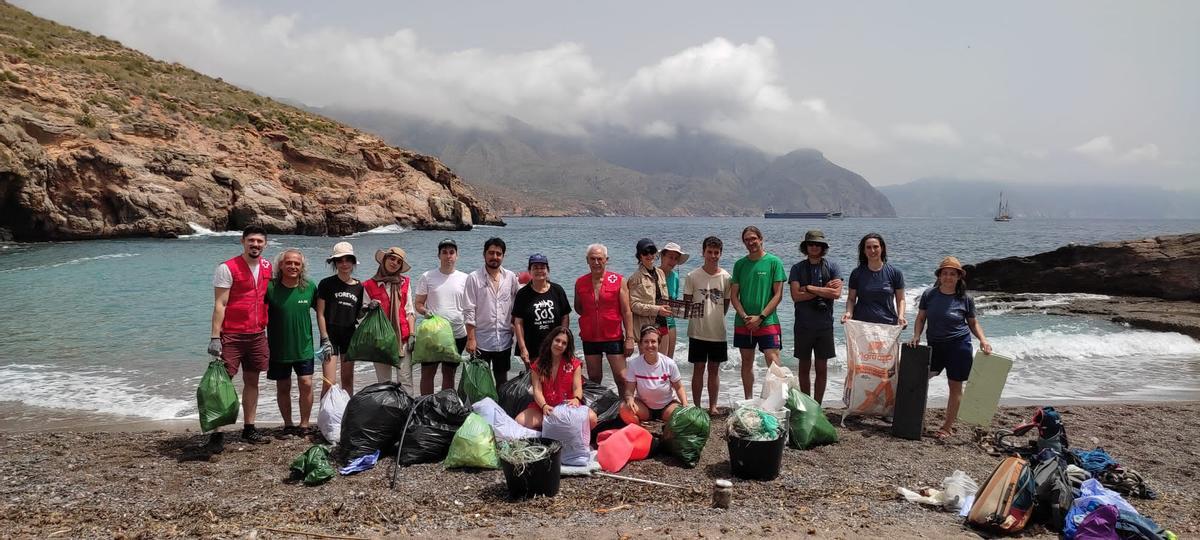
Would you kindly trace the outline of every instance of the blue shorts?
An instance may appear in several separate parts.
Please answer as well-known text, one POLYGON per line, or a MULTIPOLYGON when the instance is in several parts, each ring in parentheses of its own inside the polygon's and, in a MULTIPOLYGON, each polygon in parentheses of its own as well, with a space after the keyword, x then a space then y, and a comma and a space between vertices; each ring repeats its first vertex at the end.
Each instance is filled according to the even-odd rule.
POLYGON ((960 339, 943 342, 930 341, 931 354, 930 373, 939 374, 944 368, 948 379, 952 381, 967 381, 973 364, 973 353, 971 337, 969 335, 960 339))
POLYGON ((311 376, 314 372, 314 359, 307 359, 309 360, 293 363, 282 363, 270 362, 268 366, 267 375, 267 380, 289 380, 293 371, 298 377, 311 376))
POLYGON ((771 349, 781 349, 781 334, 771 334, 756 336, 752 336, 748 334, 734 334, 734 347, 741 349, 753 349, 757 346, 759 350, 763 351, 771 349))

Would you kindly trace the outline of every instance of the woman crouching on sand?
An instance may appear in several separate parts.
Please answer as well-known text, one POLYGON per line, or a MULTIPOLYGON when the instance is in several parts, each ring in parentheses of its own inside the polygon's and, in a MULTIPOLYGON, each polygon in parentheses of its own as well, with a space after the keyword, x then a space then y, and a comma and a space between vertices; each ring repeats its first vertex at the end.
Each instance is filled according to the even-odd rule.
MULTIPOLYGON (((516 416, 517 422, 530 429, 541 430, 544 414, 549 414, 557 406, 565 402, 575 407, 583 405, 583 379, 582 362, 574 356, 574 338, 569 329, 561 326, 553 328, 544 340, 531 371, 533 400, 527 408, 516 416)), ((590 429, 597 425, 597 417, 594 411, 589 411, 590 429)))
POLYGON ((922 293, 919 302, 913 337, 910 342, 914 346, 919 345, 922 332, 928 322, 928 339, 931 349, 930 378, 946 370, 949 388, 949 396, 944 423, 935 435, 939 439, 944 439, 956 433, 953 427, 961 401, 964 382, 968 379, 973 361, 971 333, 979 339, 981 351, 991 355, 992 349, 977 319, 973 299, 966 293, 965 272, 956 257, 945 257, 934 272, 938 283, 922 293))

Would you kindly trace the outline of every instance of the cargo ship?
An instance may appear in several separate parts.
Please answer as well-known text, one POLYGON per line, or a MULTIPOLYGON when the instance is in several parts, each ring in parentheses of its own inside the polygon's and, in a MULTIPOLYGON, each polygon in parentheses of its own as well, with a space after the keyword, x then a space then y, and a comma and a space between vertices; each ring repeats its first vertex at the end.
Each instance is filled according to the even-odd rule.
POLYGON ((769 208, 764 214, 764 218, 775 219, 843 219, 843 213, 839 211, 833 212, 776 212, 769 208))

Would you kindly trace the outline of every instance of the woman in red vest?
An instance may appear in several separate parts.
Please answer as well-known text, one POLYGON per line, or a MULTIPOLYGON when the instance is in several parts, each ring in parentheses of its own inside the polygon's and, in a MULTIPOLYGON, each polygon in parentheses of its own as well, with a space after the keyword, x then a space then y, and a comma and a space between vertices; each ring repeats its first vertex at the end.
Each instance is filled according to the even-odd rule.
POLYGON ((602 357, 607 357, 614 380, 619 386, 624 379, 626 355, 632 352, 635 342, 628 292, 622 285, 622 275, 606 270, 608 258, 607 248, 601 244, 593 244, 588 247, 586 256, 590 272, 578 278, 575 284, 574 308, 580 316, 580 332, 589 380, 600 384, 603 380, 602 357))
POLYGON ((364 282, 364 287, 369 298, 379 303, 388 319, 392 323, 399 341, 400 357, 397 363, 398 376, 393 377, 392 367, 382 363, 374 363, 378 382, 393 380, 399 383, 408 394, 413 395, 411 362, 406 346, 415 322, 415 311, 410 290, 410 278, 404 274, 410 271, 411 267, 406 261, 406 252, 398 247, 391 247, 385 250, 376 250, 375 259, 380 265, 372 278, 364 282))

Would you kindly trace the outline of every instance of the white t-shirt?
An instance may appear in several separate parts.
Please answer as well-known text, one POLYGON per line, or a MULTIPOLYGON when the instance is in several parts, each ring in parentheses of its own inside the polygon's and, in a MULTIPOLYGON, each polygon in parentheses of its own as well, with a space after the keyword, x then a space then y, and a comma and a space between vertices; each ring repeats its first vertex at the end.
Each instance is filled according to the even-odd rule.
POLYGON ((731 276, 725 269, 719 269, 717 274, 711 275, 701 267, 693 270, 684 279, 683 296, 691 295, 692 302, 702 302, 705 306, 704 317, 688 320, 687 337, 710 342, 725 342, 727 338, 726 327, 726 313, 724 309, 725 302, 729 297, 731 285, 731 276))
POLYGON ((625 376, 627 382, 636 382, 637 387, 636 392, 638 397, 649 407, 655 409, 662 409, 675 400, 672 384, 679 381, 682 377, 675 361, 666 355, 659 353, 657 362, 653 364, 648 364, 641 354, 637 354, 629 359, 625 376))
MULTIPOLYGON (((216 288, 223 288, 228 289, 232 288, 233 282, 233 278, 230 269, 225 263, 221 263, 216 268, 213 279, 213 286, 216 288)), ((262 265, 260 260, 259 264, 250 266, 256 287, 259 279, 260 269, 262 265)))
POLYGON ((427 295, 425 305, 428 310, 450 321, 456 338, 466 338, 466 329, 464 319, 464 307, 465 303, 464 292, 468 274, 457 270, 448 275, 443 273, 438 269, 433 269, 423 273, 417 283, 415 295, 427 295))

